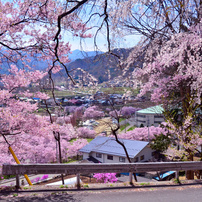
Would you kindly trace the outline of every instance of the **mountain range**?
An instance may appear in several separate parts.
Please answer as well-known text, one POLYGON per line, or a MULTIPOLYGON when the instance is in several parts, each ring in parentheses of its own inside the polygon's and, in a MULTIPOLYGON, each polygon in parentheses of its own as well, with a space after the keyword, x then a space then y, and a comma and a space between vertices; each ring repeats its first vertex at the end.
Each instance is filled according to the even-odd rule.
POLYGON ((68 55, 68 56, 71 61, 72 62, 78 59, 83 59, 89 57, 93 57, 100 54, 102 54, 105 52, 97 51, 82 51, 77 49, 73 51, 72 50, 71 54, 68 55))
MULTIPOLYGON (((80 71, 73 71, 75 70, 79 68, 80 68, 87 72, 93 76, 97 79, 99 83, 114 79, 122 73, 122 69, 119 62, 120 62, 119 59, 124 60, 127 58, 132 49, 126 49, 122 48, 120 49, 115 49, 110 53, 112 54, 107 53, 92 51, 87 52, 78 50, 75 50, 70 54, 68 56, 71 61, 70 63, 66 64, 68 71, 72 73, 75 80, 76 79, 83 73, 80 71)), ((30 58, 31 61, 29 65, 35 69, 41 70, 45 70, 47 68, 47 64, 46 61, 39 61, 36 56, 32 58, 30 58)), ((0 73, 1 74, 9 73, 8 71, 9 65, 5 59, 1 58, 3 65, 1 66, 0 73)), ((63 69, 53 77, 57 80, 60 79, 61 75, 65 76, 66 78, 66 73, 64 69, 63 69)), ((17 64, 18 68, 23 68, 22 62, 19 60, 17 64)), ((130 72, 135 68, 131 67, 131 71, 130 72)))
MULTIPOLYGON (((101 53, 97 54, 96 52, 89 52, 94 56, 92 56, 81 58, 76 59, 68 64, 67 65, 67 69, 70 71, 76 70, 76 69, 80 68, 89 73, 97 79, 99 83, 101 83, 107 81, 116 77, 121 74, 122 70, 119 63, 119 57, 123 60, 127 58, 131 50, 132 49, 127 49, 121 48, 123 49, 113 49, 112 54, 106 53, 101 53), (109 71, 111 76, 109 77, 109 71)), ((74 78, 77 78, 82 73, 79 71, 75 73, 74 78)), ((61 71, 57 76, 61 75, 65 75, 65 70, 61 70, 61 71)), ((83 54, 78 51, 78 55, 79 55, 83 54)))

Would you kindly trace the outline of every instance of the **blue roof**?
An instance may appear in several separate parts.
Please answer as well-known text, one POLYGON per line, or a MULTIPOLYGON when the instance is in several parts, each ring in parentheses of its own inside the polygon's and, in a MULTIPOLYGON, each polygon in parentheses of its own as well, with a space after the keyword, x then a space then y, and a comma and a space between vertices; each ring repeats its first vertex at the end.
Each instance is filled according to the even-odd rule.
MULTIPOLYGON (((122 146, 116 142, 115 138, 109 137, 98 136, 88 144, 79 150, 81 152, 87 153, 94 152, 105 154, 108 154, 117 156, 126 157, 125 152, 122 146)), ((126 147, 130 158, 134 158, 137 154, 149 144, 149 142, 141 141, 129 140, 123 139, 119 139, 126 147)))

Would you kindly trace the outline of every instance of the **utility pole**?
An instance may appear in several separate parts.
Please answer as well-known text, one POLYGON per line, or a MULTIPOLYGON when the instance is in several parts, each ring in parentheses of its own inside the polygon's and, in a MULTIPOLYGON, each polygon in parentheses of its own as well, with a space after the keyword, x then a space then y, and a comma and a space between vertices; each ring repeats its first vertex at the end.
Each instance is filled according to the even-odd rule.
POLYGON ((149 119, 149 115, 147 118, 148 131, 148 142, 150 142, 150 140, 149 135, 150 137, 149 128, 150 120, 149 119))

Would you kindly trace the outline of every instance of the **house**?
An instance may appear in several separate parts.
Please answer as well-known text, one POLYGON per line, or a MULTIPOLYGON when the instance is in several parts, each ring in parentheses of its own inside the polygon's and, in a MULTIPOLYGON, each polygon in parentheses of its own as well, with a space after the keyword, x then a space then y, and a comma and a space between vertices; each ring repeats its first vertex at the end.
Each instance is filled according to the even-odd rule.
POLYGON ((164 112, 164 110, 161 105, 157 105, 157 106, 150 107, 145 109, 142 109, 137 111, 135 117, 136 115, 136 124, 139 128, 140 125, 147 126, 152 126, 152 125, 156 127, 164 121, 163 110, 164 112))
MULTIPOLYGON (((125 152, 122 146, 116 142, 115 138, 110 137, 98 136, 94 139, 88 144, 79 150, 83 155, 83 159, 87 159, 92 158, 96 160, 94 161, 98 161, 104 163, 119 163, 128 162, 125 152)), ((122 139, 118 139, 122 142, 123 142, 127 149, 130 158, 132 162, 141 162, 148 161, 152 158, 153 150, 148 146, 149 142, 141 141, 130 140, 122 139)))
POLYGON ((86 127, 90 129, 91 130, 93 130, 94 127, 98 125, 99 125, 99 123, 92 119, 91 120, 87 120, 82 123, 83 127, 86 127))

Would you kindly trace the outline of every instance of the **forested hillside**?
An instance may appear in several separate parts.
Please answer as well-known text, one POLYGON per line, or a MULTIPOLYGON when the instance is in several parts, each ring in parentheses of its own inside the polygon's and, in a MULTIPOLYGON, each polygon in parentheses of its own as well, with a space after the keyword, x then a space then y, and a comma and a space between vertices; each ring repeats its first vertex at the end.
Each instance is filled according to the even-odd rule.
MULTIPOLYGON (((121 74, 122 74, 122 67, 120 61, 125 61, 132 49, 125 49, 121 48, 123 49, 114 49, 112 53, 112 54, 105 53, 98 55, 94 57, 87 57, 83 59, 77 59, 74 61, 68 64, 67 65, 68 70, 72 70, 75 72, 79 68, 83 69, 84 70, 89 73, 97 79, 99 83, 100 83, 113 79, 121 74), (109 75, 111 76, 109 79, 109 75), (109 73, 110 70, 110 75, 109 73)), ((62 76, 60 75, 65 75, 65 70, 63 70, 57 74, 57 77, 62 76)), ((129 72, 132 72, 137 64, 132 64, 130 69, 129 72)), ((79 71, 75 74, 75 78, 79 78, 77 77, 82 73, 79 71)))

